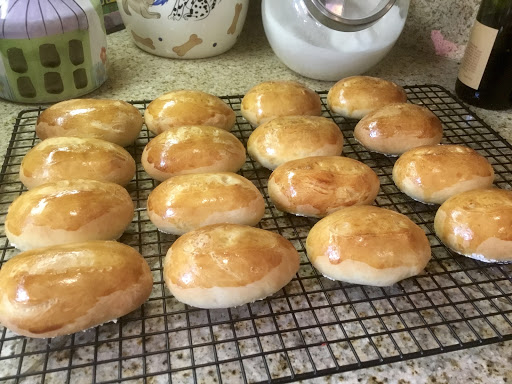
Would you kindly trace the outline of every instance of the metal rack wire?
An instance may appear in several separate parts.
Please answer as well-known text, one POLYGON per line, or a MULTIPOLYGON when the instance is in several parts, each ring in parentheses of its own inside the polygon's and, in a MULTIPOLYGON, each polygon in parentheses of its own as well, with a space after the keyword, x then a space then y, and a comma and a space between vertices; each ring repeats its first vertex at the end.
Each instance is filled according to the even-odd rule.
MULTIPOLYGON (((434 234, 433 223, 436 207, 415 202, 400 192, 390 179, 394 159, 366 151, 354 140, 352 132, 356 122, 332 115, 325 106, 326 92, 320 92, 324 106, 324 115, 337 122, 345 137, 344 155, 362 161, 374 169, 380 177, 381 190, 375 204, 405 214, 424 229, 431 243, 433 257, 423 274, 386 288, 353 285, 329 280, 319 275, 307 260, 304 245, 309 229, 317 220, 289 215, 276 210, 268 198, 266 188, 269 171, 261 167, 249 157, 240 174, 254 182, 265 196, 267 208, 259 227, 282 234, 295 245, 301 256, 301 267, 295 278, 282 290, 267 299, 239 307, 221 310, 201 310, 177 302, 165 287, 162 275, 162 258, 176 237, 157 232, 147 217, 145 209, 146 198, 156 184, 140 166, 141 151, 152 136, 144 129, 138 140, 129 150, 137 161, 137 175, 128 188, 137 206, 135 219, 120 240, 139 250, 151 266, 154 277, 154 288, 150 298, 140 309, 112 323, 68 336, 51 339, 33 339, 21 337, 0 326, 0 380, 15 383, 95 383, 134 382, 155 383, 251 383, 256 382, 283 383, 469 348, 512 339, 512 266, 483 263, 454 254, 442 245, 434 234)), ((495 186, 512 190, 512 147, 486 124, 455 99, 448 91, 437 85, 406 86, 409 102, 425 105, 442 120, 445 130, 443 142, 466 144, 490 160, 496 172, 495 186)), ((18 179, 19 166, 24 155, 37 141, 34 125, 41 108, 23 110, 16 121, 0 176, 0 211, 2 228, 9 204, 24 190, 18 179)), ((233 133, 245 143, 252 130, 239 114, 241 96, 222 97, 237 113, 237 123, 233 133)), ((8 243, 2 229, 0 240, 0 265, 17 253, 8 243)), ((131 102, 143 111, 148 101, 131 102)))

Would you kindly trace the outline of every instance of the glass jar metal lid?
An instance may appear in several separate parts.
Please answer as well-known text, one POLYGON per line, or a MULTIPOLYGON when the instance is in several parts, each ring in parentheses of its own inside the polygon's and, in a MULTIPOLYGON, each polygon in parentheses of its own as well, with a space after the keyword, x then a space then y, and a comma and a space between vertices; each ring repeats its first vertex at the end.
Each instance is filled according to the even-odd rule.
POLYGON ((368 28, 376 22, 388 12, 397 0, 303 0, 310 14, 320 23, 332 29, 345 32, 350 32, 359 31, 368 28))

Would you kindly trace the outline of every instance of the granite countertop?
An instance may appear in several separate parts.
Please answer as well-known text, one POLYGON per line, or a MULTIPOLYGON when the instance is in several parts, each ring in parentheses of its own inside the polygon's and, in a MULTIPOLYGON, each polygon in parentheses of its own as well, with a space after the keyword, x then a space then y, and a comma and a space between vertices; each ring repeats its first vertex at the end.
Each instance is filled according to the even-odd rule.
MULTIPOLYGON (((282 64, 273 53, 265 37, 259 13, 254 4, 249 13, 244 29, 235 47, 223 55, 207 59, 193 60, 171 60, 153 56, 136 48, 125 30, 108 35, 109 59, 110 63, 109 78, 105 84, 88 96, 129 100, 153 99, 166 92, 182 88, 202 90, 219 96, 243 94, 251 87, 260 82, 273 79, 297 80, 318 91, 329 89, 334 83, 311 80, 295 74, 282 64)), ((310 381, 316 383, 360 382, 369 383, 492 383, 496 384, 512 382, 512 342, 502 342, 497 344, 408 361, 318 378, 310 381)), ((367 74, 392 80, 401 85, 438 84, 453 92, 460 52, 438 55, 432 47, 415 47, 410 43, 415 37, 410 35, 401 38, 387 57, 367 74)), ((0 101, 1 114, 0 119, 0 153, 4 157, 16 115, 28 105, 0 101)), ((512 111, 495 112, 472 108, 470 109, 510 142, 512 142, 512 111)), ((418 1, 411 11, 426 12, 421 7, 424 1, 418 1)), ((408 28, 411 32, 418 27, 418 23, 410 23, 408 28)), ((447 36, 454 32, 447 28, 447 36)), ((428 45, 428 39, 423 36, 424 43, 428 45)))

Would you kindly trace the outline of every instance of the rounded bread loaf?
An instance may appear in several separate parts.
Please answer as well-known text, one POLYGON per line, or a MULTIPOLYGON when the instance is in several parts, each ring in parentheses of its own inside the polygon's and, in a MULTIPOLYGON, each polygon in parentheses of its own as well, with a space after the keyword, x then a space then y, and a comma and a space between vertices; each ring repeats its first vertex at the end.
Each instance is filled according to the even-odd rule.
POLYGON ((211 126, 183 126, 172 128, 163 132, 149 141, 144 150, 141 158, 141 162, 146 172, 155 179, 161 181, 177 175, 193 173, 216 172, 238 172, 246 161, 246 153, 244 145, 232 134, 219 128, 211 126))
POLYGON ((427 203, 440 204, 455 194, 474 189, 491 187, 494 179, 494 171, 487 159, 469 147, 461 145, 435 145, 419 147, 409 150, 399 157, 393 168, 392 177, 397 187, 404 193, 416 200, 427 203))
POLYGON ((320 116, 322 112, 322 107, 320 97, 317 93, 300 83, 293 81, 266 81, 258 84, 251 88, 245 95, 242 100, 241 107, 241 115, 253 126, 257 126, 274 118, 282 116, 303 115, 320 116))
POLYGON ((57 103, 42 111, 37 120, 36 127, 36 134, 42 140, 53 137, 60 137, 65 136, 102 139, 124 147, 133 143, 139 135, 143 124, 142 115, 136 107, 124 101, 104 99, 72 99, 57 103))
POLYGON ((171 293, 181 302, 200 308, 229 308, 260 300, 278 291, 290 282, 299 269, 299 254, 290 241, 278 234, 253 227, 231 224, 217 224, 204 227, 188 233, 178 238, 169 249, 164 261, 164 280, 171 293))
POLYGON ((406 103, 396 103, 386 105, 369 113, 358 122, 354 130, 354 138, 367 149, 371 151, 393 156, 399 155, 413 148, 425 145, 435 145, 440 143, 443 135, 443 128, 441 122, 438 117, 427 108, 422 106, 406 103))
POLYGON ((99 139, 72 137, 54 137, 44 140, 28 151, 22 160, 19 172, 20 181, 29 189, 45 183, 71 179, 91 179, 100 181, 111 182, 124 186, 132 180, 136 171, 135 161, 127 151, 119 145, 99 139))
POLYGON ((221 172, 217 173, 209 173, 182 175, 171 178, 158 185, 150 194, 147 201, 147 210, 149 218, 154 225, 162 232, 179 235, 206 225, 220 223, 230 223, 250 225, 256 225, 264 215, 265 207, 263 196, 251 181, 235 173, 221 172))
POLYGON ((457 194, 446 200, 437 210, 434 222, 435 233, 447 247, 462 255, 486 262, 512 262, 512 191, 494 188, 487 188, 468 191, 457 194))
POLYGON ((247 143, 248 154, 264 167, 272 170, 285 162, 306 157, 317 156, 338 156, 342 153, 344 138, 339 126, 331 120, 320 116, 285 116, 276 118, 259 125, 251 134, 247 143))
POLYGON ((424 269, 431 257, 431 251, 429 242, 423 230, 405 215, 386 209, 373 206, 355 206, 340 210, 318 221, 309 232, 306 242, 307 255, 312 264, 320 273, 329 278, 350 283, 375 286, 388 286, 406 278, 417 275, 424 269))
POLYGON ((54 245, 92 240, 112 240, 120 237, 133 218, 134 214, 134 205, 128 192, 122 187, 116 184, 90 180, 76 179, 44 184, 22 194, 15 199, 9 207, 5 222, 5 232, 11 244, 19 249, 24 250, 54 245))
POLYGON ((145 124, 150 131, 157 135, 170 128, 191 125, 203 125, 214 126, 229 131, 233 128, 236 120, 236 114, 228 104, 218 97, 201 91, 193 90, 179 90, 167 93, 153 100, 147 107, 144 114, 145 124))
POLYGON ((338 81, 335 85, 330 88, 327 97, 327 104, 329 109, 333 112, 347 118, 360 119, 370 112, 385 105, 393 103, 405 103, 407 100, 407 95, 404 89, 398 85, 390 81, 374 77, 366 76, 351 76, 338 81))
POLYGON ((142 256, 134 249, 126 245, 111 241, 90 241, 35 249, 18 254, 6 262, 0 271, 0 323, 17 334, 35 338, 47 338, 65 335, 84 330, 118 318, 140 307, 147 299, 151 293, 153 280, 149 266, 142 256))
POLYGON ((276 168, 271 175, 268 181, 268 195, 278 210, 302 216, 323 217, 342 208, 353 205, 372 204, 378 194, 380 186, 379 178, 373 170, 365 164, 351 158, 336 156, 318 156, 289 161, 276 168))

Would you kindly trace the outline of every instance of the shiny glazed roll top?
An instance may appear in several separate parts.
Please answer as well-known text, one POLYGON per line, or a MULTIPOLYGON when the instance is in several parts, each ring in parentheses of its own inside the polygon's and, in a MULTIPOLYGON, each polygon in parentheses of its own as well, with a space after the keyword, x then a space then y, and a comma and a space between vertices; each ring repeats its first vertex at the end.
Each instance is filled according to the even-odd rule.
POLYGON ((212 172, 238 172, 246 161, 246 154, 244 145, 232 134, 222 129, 211 126, 192 126, 170 128, 149 141, 145 147, 141 158, 141 162, 146 172, 156 180, 162 181, 174 176, 182 174, 212 172))
POLYGON ((441 142, 443 135, 443 129, 442 124, 438 117, 427 108, 422 106, 405 103, 394 103, 379 108, 369 113, 358 122, 354 130, 354 138, 370 151, 381 153, 392 156, 397 156, 413 148, 425 145, 435 145, 441 142))
POLYGON ((69 334, 87 329, 118 318, 140 307, 150 295, 153 281, 150 269, 143 257, 134 249, 126 245, 111 241, 90 241, 35 249, 21 253, 6 262, 0 271, 0 323, 16 333, 30 337, 46 338, 69 334))
POLYGON ((44 110, 37 119, 36 134, 42 140, 53 137, 77 137, 102 139, 119 145, 123 147, 132 144, 140 133, 143 123, 142 115, 137 108, 130 104, 119 100, 97 99, 72 99, 55 104, 44 110))
POLYGON ((461 145, 435 145, 431 146, 424 146, 412 149, 404 153, 395 163, 392 173, 393 180, 400 190, 415 200, 427 203, 441 204, 453 195, 470 190, 490 187, 494 180, 494 171, 492 166, 486 158, 471 148, 461 145))
POLYGON ((436 234, 447 247, 460 254, 486 262, 512 262, 512 191, 495 188, 485 188, 472 190, 457 194, 448 199, 439 207, 434 220, 434 227, 436 234))
POLYGON ((394 103, 405 103, 407 100, 407 95, 404 89, 398 85, 390 81, 379 78, 367 76, 352 76, 339 80, 329 91, 327 97, 327 104, 330 110, 335 113, 348 118, 360 119, 369 113, 383 106, 394 103))
POLYGON ((268 81, 256 85, 249 90, 242 99, 241 108, 241 115, 253 126, 257 126, 274 118, 282 116, 303 115, 320 116, 322 112, 322 107, 320 97, 317 93, 305 86, 297 82, 291 81, 268 81))
POLYGON ((428 238, 421 228, 404 215, 390 210, 373 206, 355 206, 342 209, 318 221, 309 232, 306 243, 307 255, 312 264, 320 273, 329 278, 355 284, 361 284, 375 286, 389 286, 401 280, 421 273, 431 258, 431 250, 428 238))
POLYGON ((204 92, 192 90, 179 90, 167 93, 153 100, 147 107, 144 114, 145 124, 150 131, 157 135, 170 128, 191 125, 203 125, 214 126, 229 131, 233 128, 236 120, 236 115, 229 105, 218 97, 204 92))
POLYGON ((343 208, 354 205, 372 204, 379 192, 380 182, 375 172, 366 164, 350 158, 338 156, 315 156, 286 162, 275 169, 268 180, 268 194, 277 209, 301 216, 322 217, 343 208))
POLYGON ((53 137, 45 140, 34 147, 24 156, 19 170, 20 181, 29 189, 45 183, 71 179, 89 179, 114 183, 125 186, 134 178, 136 168, 134 159, 125 149, 117 145, 100 139, 71 137, 53 137))
POLYGON ((90 180, 75 179, 44 184, 20 195, 9 207, 5 222, 5 232, 11 244, 20 250, 25 250, 53 245, 94 240, 111 240, 119 238, 131 222, 134 215, 134 205, 128 192, 122 187, 116 184, 90 180))
POLYGON ((338 156, 342 153, 344 138, 340 129, 336 123, 329 119, 319 116, 283 116, 271 120, 258 126, 251 134, 247 142, 248 153, 264 167, 272 170, 285 162, 302 158, 316 156, 338 156))
POLYGON ((220 172, 218 173, 209 173, 182 175, 173 177, 160 184, 150 193, 147 203, 147 210, 149 218, 156 227, 162 232, 180 235, 187 232, 203 226, 219 223, 231 223, 249 225, 256 225, 264 215, 265 207, 263 196, 251 181, 235 173, 220 172))
POLYGON ((292 279, 299 268, 299 254, 293 245, 281 235, 261 229, 233 224, 217 224, 204 227, 188 233, 178 238, 169 249, 164 261, 164 279, 172 294, 181 302, 200 308, 227 308, 241 305, 265 298, 281 289, 292 279))

